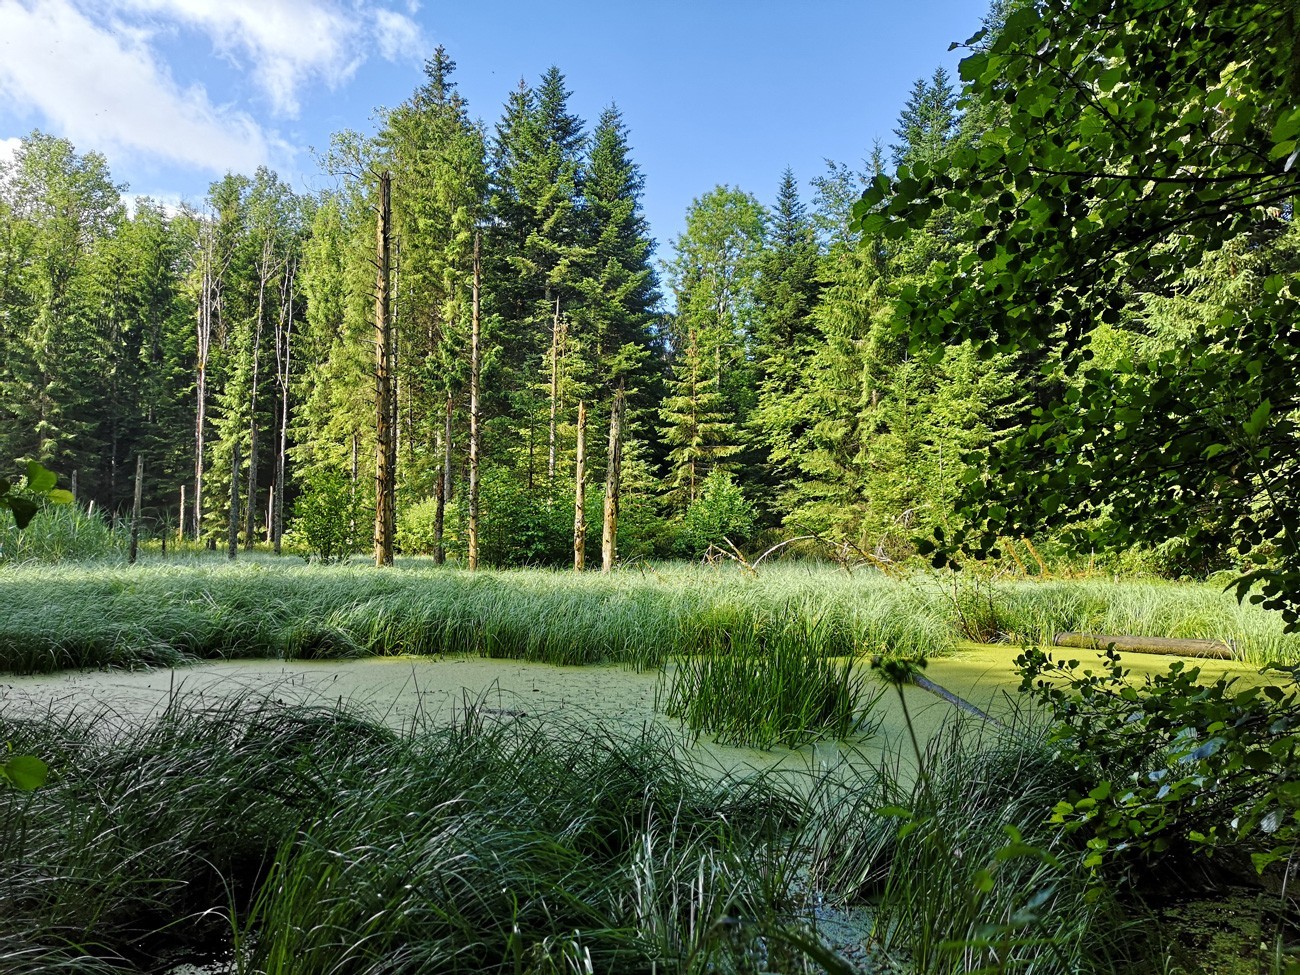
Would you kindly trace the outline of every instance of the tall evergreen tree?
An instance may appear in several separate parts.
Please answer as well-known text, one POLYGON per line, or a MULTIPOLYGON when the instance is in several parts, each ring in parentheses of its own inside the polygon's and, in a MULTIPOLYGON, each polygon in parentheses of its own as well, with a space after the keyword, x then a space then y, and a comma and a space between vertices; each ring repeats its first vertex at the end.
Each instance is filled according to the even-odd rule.
MULTIPOLYGON (((711 453, 701 459, 710 469, 739 453, 744 441, 743 428, 756 399, 754 286, 764 233, 765 211, 752 195, 722 185, 694 201, 688 211, 686 231, 674 242, 675 256, 666 266, 677 307, 672 326, 670 395, 665 404, 664 440, 676 447, 670 459, 674 484, 696 486, 709 471, 700 469, 701 457, 680 451, 708 446, 711 453), (684 415, 674 404, 693 404, 696 411, 702 402, 707 423, 694 413, 687 428, 671 417, 684 415)), ((678 500, 693 500, 689 491, 678 500)))
POLYGON ((958 95, 945 69, 939 66, 929 80, 919 79, 915 82, 893 132, 899 141, 890 147, 895 166, 919 161, 929 163, 945 153, 958 132, 960 121, 958 106, 958 95))
POLYGON ((792 399, 817 336, 809 319, 822 285, 820 278, 820 255, 815 228, 801 199, 793 173, 789 168, 783 174, 776 201, 768 223, 764 250, 760 253, 754 287, 756 317, 755 356, 760 376, 758 400, 749 422, 754 432, 752 469, 754 474, 746 485, 752 498, 771 510, 781 481, 787 481, 793 472, 773 470, 773 453, 780 451, 791 430, 792 399))

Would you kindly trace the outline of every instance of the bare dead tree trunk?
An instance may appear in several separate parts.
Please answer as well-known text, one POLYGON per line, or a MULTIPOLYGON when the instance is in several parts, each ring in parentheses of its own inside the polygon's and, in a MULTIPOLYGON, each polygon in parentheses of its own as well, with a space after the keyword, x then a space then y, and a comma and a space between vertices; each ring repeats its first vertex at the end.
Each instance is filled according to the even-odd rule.
POLYGON ((182 482, 180 486, 180 496, 178 522, 178 543, 184 538, 185 532, 186 498, 185 486, 182 482))
POLYGON ((585 454, 586 412, 585 402, 579 401, 576 437, 575 470, 574 539, 574 569, 579 572, 583 571, 585 564, 585 549, 587 533, 587 527, 585 511, 585 454))
POLYGON ((291 371, 291 344, 294 316, 293 304, 297 262, 296 255, 289 263, 281 285, 280 313, 277 321, 283 338, 277 337, 276 347, 277 363, 277 377, 281 399, 279 440, 276 462, 272 541, 275 554, 281 554, 282 545, 287 464, 287 433, 291 371))
POLYGON ((559 406, 559 352, 561 323, 560 314, 560 300, 557 295, 555 302, 550 355, 550 394, 548 440, 548 486, 553 487, 556 473, 557 449, 557 421, 559 406))
POLYGON ((239 520, 239 506, 240 502, 238 469, 240 461, 239 444, 237 440, 232 449, 231 474, 231 485, 229 507, 228 530, 228 558, 232 560, 236 559, 238 547, 239 520))
POLYGON ((200 539, 202 528, 202 514, 205 461, 206 381, 212 329, 212 260, 210 233, 202 248, 202 280, 196 327, 197 338, 196 381, 195 468, 193 508, 194 521, 193 536, 196 540, 200 539))
POLYGON ((625 402, 624 382, 620 379, 611 412, 602 537, 602 573, 611 573, 616 557, 616 537, 620 498, 622 449, 622 427, 625 402))
POLYGON ((255 501, 257 488, 258 466, 258 446, 257 399, 259 386, 261 341, 264 325, 267 281, 272 271, 272 242, 269 235, 263 241, 262 257, 258 262, 258 295, 253 347, 253 364, 251 380, 249 430, 250 444, 244 548, 251 551, 255 542, 257 509, 255 501))
POLYGON ((359 433, 353 430, 351 438, 350 477, 349 506, 349 546, 355 546, 358 539, 359 528, 356 517, 357 507, 357 497, 359 478, 359 433))
POLYGON ((376 566, 393 565, 395 443, 392 426, 393 413, 392 368, 392 343, 389 294, 390 256, 391 180, 389 172, 380 174, 380 195, 377 225, 377 272, 374 310, 376 335, 376 515, 374 535, 374 554, 376 566))
POLYGON ((479 471, 481 444, 480 415, 481 322, 480 317, 481 262, 480 257, 481 231, 476 227, 474 240, 472 276, 471 383, 470 409, 469 480, 468 568, 472 571, 477 571, 479 558, 479 471))
POLYGON ((450 498, 451 484, 452 439, 453 398, 449 390, 445 404, 444 427, 442 442, 442 468, 437 484, 434 535, 434 564, 441 565, 445 563, 445 551, 444 538, 446 505, 450 498))
POLYGON ((139 530, 141 517, 143 486, 143 456, 138 454, 137 460, 134 489, 134 500, 130 532, 129 553, 129 563, 133 564, 137 561, 138 552, 139 530))

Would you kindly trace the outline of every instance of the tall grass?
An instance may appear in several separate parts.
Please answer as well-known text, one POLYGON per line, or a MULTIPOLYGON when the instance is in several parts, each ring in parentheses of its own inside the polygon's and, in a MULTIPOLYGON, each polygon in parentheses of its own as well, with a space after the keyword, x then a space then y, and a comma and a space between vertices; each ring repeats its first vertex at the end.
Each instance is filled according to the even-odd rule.
POLYGON ((180 560, 115 569, 92 566, 14 567, 0 574, 0 669, 37 673, 70 667, 168 665, 187 658, 339 656, 365 654, 466 654, 571 664, 617 662, 648 670, 670 656, 726 643, 734 631, 756 632, 765 640, 800 644, 815 638, 828 653, 851 653, 855 647, 888 642, 913 652, 945 653, 954 637, 938 618, 926 616, 913 588, 888 580, 790 572, 756 580, 734 572, 591 575, 536 571, 470 573, 418 564, 385 573, 363 566, 321 567, 262 561, 212 566, 180 560))
POLYGON ((880 970, 952 975, 971 972, 1069 973, 1130 971, 1143 950, 1112 891, 1094 887, 1080 860, 1046 824, 1051 810, 1068 788, 1068 775, 1045 748, 1041 731, 1018 725, 1011 736, 981 740, 980 730, 959 721, 929 743, 920 757, 922 775, 901 768, 909 763, 903 756, 868 771, 862 786, 851 794, 821 793, 809 818, 811 879, 831 899, 871 904, 870 940, 880 970))
MULTIPOLYGON (((185 699, 147 727, 116 727, 106 713, 31 721, 0 715, 0 739, 49 758, 53 784, 30 795, 0 790, 0 971, 154 971, 164 949, 181 951, 172 964, 214 952, 234 956, 243 972, 689 972, 754 970, 781 945, 796 944, 801 928, 793 914, 795 799, 771 776, 718 781, 698 773, 675 741, 662 735, 524 723, 486 724, 470 716, 457 725, 401 736, 351 711, 284 707, 252 699, 203 709, 185 699)), ((789 948, 780 971, 812 970, 805 956, 789 948)))
POLYGON ((817 638, 818 629, 806 627, 799 640, 788 638, 797 623, 782 629, 780 639, 768 640, 753 630, 730 630, 726 646, 710 646, 676 660, 662 671, 656 690, 656 709, 682 720, 695 733, 705 732, 724 744, 767 749, 776 744, 794 748, 819 739, 871 734, 877 723, 870 712, 880 692, 854 656, 831 656, 817 638))
POLYGON ((68 505, 48 505, 20 532, 7 517, 0 524, 0 563, 29 561, 53 564, 94 560, 111 563, 126 561, 129 538, 124 531, 115 529, 99 514, 88 512, 76 504, 68 505))
POLYGON ((530 570, 471 573, 414 560, 387 572, 360 565, 325 567, 263 557, 232 564, 183 557, 128 565, 0 565, 0 670, 42 672, 71 667, 170 665, 189 659, 254 657, 299 658, 397 654, 465 654, 570 664, 616 662, 647 670, 673 658, 728 647, 737 634, 748 634, 765 645, 814 650, 816 656, 843 656, 884 649, 907 655, 948 653, 960 639, 1044 640, 1059 629, 1228 639, 1243 659, 1300 661, 1300 635, 1283 635, 1281 618, 1235 601, 1212 585, 1104 581, 988 582, 969 574, 890 577, 862 571, 850 576, 826 567, 771 567, 755 575, 724 569, 676 567, 660 572, 623 571, 609 576, 530 570))

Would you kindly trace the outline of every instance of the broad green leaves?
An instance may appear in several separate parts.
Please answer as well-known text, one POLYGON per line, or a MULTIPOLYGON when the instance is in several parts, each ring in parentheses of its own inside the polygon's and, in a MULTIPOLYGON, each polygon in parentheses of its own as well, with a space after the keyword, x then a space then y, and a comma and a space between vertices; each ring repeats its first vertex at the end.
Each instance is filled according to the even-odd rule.
POLYGON ((40 509, 40 500, 55 504, 67 504, 73 501, 72 493, 56 488, 57 476, 37 462, 31 461, 26 464, 26 474, 19 484, 15 485, 6 479, 0 479, 0 508, 8 508, 12 514, 17 527, 25 528, 40 509))
POLYGON ((1060 363, 1059 379, 1045 386, 1033 424, 991 454, 983 477, 971 482, 962 505, 969 530, 959 541, 966 550, 983 555, 1000 535, 1069 531, 1090 547, 1118 547, 1182 536, 1196 565, 1222 564, 1223 553, 1245 539, 1263 561, 1250 574, 1264 603, 1300 625, 1300 442, 1295 364, 1300 344, 1300 251, 1289 207, 1300 191, 1295 165, 1300 134, 1299 83, 1289 63, 1296 31, 1284 11, 1265 3, 1195 5, 1189 2, 1076 0, 1062 4, 1024 6, 962 63, 966 107, 998 106, 1001 120, 974 146, 952 152, 945 165, 900 170, 896 180, 876 179, 854 209, 857 229, 894 239, 927 225, 938 201, 970 218, 954 224, 965 251, 895 304, 892 328, 917 351, 967 340, 984 352, 1016 350, 1060 363), (1093 362, 1101 333, 1127 335, 1136 353, 1126 361, 1093 362))
POLYGON ((18 755, 10 758, 0 766, 0 780, 21 791, 33 791, 46 783, 48 772, 47 764, 40 759, 29 755, 18 755))

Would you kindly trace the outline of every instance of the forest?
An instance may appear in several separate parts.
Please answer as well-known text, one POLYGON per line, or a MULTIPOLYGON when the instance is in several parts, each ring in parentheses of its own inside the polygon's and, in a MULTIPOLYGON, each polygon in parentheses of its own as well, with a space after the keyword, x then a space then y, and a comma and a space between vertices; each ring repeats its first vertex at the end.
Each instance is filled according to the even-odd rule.
MULTIPOLYGON (((593 125, 573 115, 560 69, 511 91, 495 125, 475 121, 455 85, 455 63, 441 47, 425 65, 425 83, 382 117, 374 136, 339 132, 321 162, 335 187, 306 197, 268 171, 224 176, 197 206, 172 212, 144 198, 127 206, 102 154, 34 131, 0 173, 0 338, 7 368, 0 382, 0 457, 41 462, 111 518, 130 508, 137 458, 145 470, 144 513, 154 533, 224 541, 232 500, 239 506, 242 544, 271 543, 318 511, 350 527, 344 548, 369 548, 378 465, 390 466, 398 552, 465 559, 470 451, 471 321, 480 308, 482 557, 494 566, 572 564, 579 425, 584 435, 583 480, 608 481, 610 413, 625 398, 619 441, 621 556, 694 557, 723 540, 747 550, 802 536, 889 562, 906 560, 924 540, 984 529, 969 490, 1004 452, 1039 472, 1058 467, 1076 491, 1088 476, 1108 485, 1099 497, 1072 498, 1062 485, 1007 484, 1006 493, 1056 499, 1054 513, 1003 532, 1090 555, 1103 550, 1173 576, 1253 567, 1248 552, 1275 547, 1269 516, 1243 522, 1244 511, 1270 505, 1287 464, 1252 478, 1233 476, 1255 441, 1292 440, 1288 390, 1265 348, 1212 362, 1237 308, 1289 299, 1280 283, 1295 266, 1289 171, 1265 178, 1250 168, 1290 144, 1262 106, 1238 123, 1259 149, 1182 160, 1178 140, 1213 138, 1213 116, 1188 103, 1159 119, 1142 87, 1163 76, 1124 81, 1092 115, 1136 113, 1126 142, 1096 127, 1085 106, 1052 110, 1046 68, 1015 89, 970 67, 986 56, 982 39, 957 80, 941 69, 915 83, 888 144, 875 144, 862 168, 831 162, 806 197, 791 171, 760 197, 725 184, 700 193, 687 212, 685 231, 657 254, 638 203, 644 183, 627 123, 612 104, 593 125), (1062 423, 1058 406, 1088 402, 1086 431, 1107 429, 1150 452, 1204 436, 1216 454, 1161 465, 1152 452, 1098 463, 1062 423), (375 306, 380 174, 391 176, 388 396, 377 408, 375 306), (1094 251, 1073 251, 1032 280, 1001 266, 1067 220, 1094 251), (1189 496, 1163 505, 1164 482, 1186 464, 1206 472, 1189 496), (1176 374, 1201 374, 1207 397, 1175 407, 1176 374), (1135 217, 1193 200, 1184 219, 1135 217), (978 270, 978 303, 950 292, 978 270), (1054 133, 1032 149, 1024 132, 1028 124, 1054 133), (1253 370, 1234 393, 1222 379, 1235 369, 1253 370), (1189 165, 1204 181, 1159 175, 1189 165), (1133 502, 1153 517, 1115 517, 1133 502), (1062 290, 1053 273, 1087 274, 1062 290), (1023 169, 1002 154, 1023 144, 1023 169), (1042 328, 1025 314, 1051 307, 1042 328), (1104 416, 1098 390, 1116 391, 1104 416), (1012 294, 1014 311, 989 306, 1012 294)), ((600 507, 602 491, 591 489, 578 507, 600 507)), ((1089 83, 1120 85, 1114 68, 1089 83)))
POLYGON ((496 122, 482 122, 458 90, 452 52, 436 48, 419 87, 377 114, 375 132, 339 131, 319 161, 330 188, 305 195, 268 170, 223 176, 192 206, 129 198, 96 148, 32 131, 0 173, 0 462, 16 464, 0 496, 0 969, 173 972, 181 961, 241 972, 1115 973, 1299 973, 1300 677, 1300 237, 1300 20, 1289 2, 997 1, 962 49, 960 68, 916 79, 889 136, 802 184, 789 168, 771 187, 702 186, 675 240, 656 243, 644 216, 634 122, 611 104, 594 122, 577 116, 560 66, 508 92, 496 122), (360 673, 388 681, 382 708, 342 691, 360 673), (1118 640, 1184 653, 1134 661, 1118 640), (440 685, 459 666, 487 685, 440 685), (111 695, 131 684, 154 710, 111 695))

